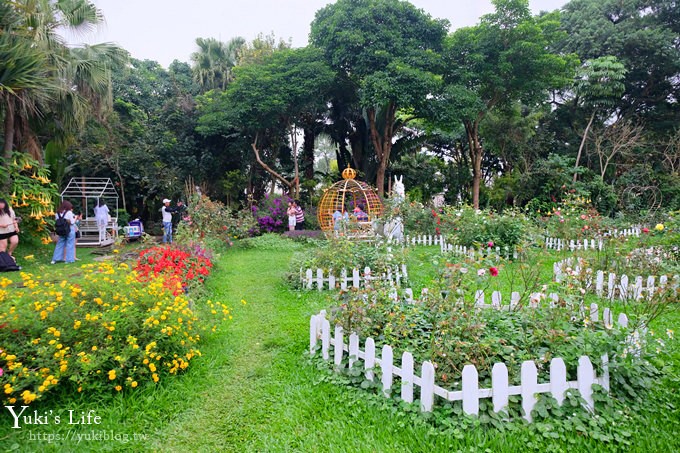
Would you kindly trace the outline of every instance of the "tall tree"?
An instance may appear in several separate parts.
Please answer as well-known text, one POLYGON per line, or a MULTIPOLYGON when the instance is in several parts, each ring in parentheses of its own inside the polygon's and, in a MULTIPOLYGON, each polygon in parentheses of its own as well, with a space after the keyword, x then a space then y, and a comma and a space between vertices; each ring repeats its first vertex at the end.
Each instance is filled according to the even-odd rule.
POLYGON ((446 44, 445 55, 446 65, 444 78, 445 86, 439 98, 441 110, 437 114, 439 124, 450 129, 462 121, 467 139, 473 178, 472 197, 474 207, 479 208, 479 197, 482 178, 482 163, 485 153, 480 134, 480 125, 489 111, 505 107, 514 102, 520 101, 528 105, 534 105, 546 99, 548 89, 564 86, 568 80, 570 65, 576 59, 556 54, 550 50, 559 35, 559 19, 556 13, 535 17, 531 16, 527 0, 493 0, 496 12, 482 17, 478 26, 459 29, 449 36, 446 44))
POLYGON ((564 52, 576 52, 582 60, 591 60, 610 55, 616 57, 627 69, 624 80, 625 90, 616 105, 622 116, 640 118, 644 123, 645 128, 655 130, 657 134, 671 134, 680 119, 680 51, 680 5, 674 0, 572 0, 562 8, 562 28, 566 31, 559 43, 559 49, 564 52))
POLYGON ((224 90, 233 77, 232 70, 238 64, 241 51, 245 44, 245 39, 238 37, 232 38, 226 43, 213 38, 202 38, 198 37, 195 42, 199 49, 191 55, 195 80, 206 91, 213 89, 220 89, 224 90))
POLYGON ((605 56, 592 60, 586 61, 577 73, 576 81, 574 85, 575 103, 591 113, 582 137, 576 158, 573 179, 574 184, 578 175, 577 171, 585 144, 590 130, 596 117, 600 116, 602 120, 606 120, 616 108, 625 89, 623 81, 627 70, 615 57, 605 56))
POLYGON ((322 49, 329 64, 358 91, 361 106, 365 109, 374 155, 377 162, 376 186, 381 196, 385 191, 385 173, 389 163, 394 139, 404 122, 398 122, 398 111, 404 110, 416 117, 425 110, 428 96, 436 85, 436 76, 432 73, 448 26, 446 21, 436 20, 407 1, 397 0, 340 0, 318 11, 311 27, 310 39, 314 46, 322 49))
POLYGON ((93 116, 98 117, 111 106, 111 68, 124 62, 128 53, 110 44, 76 47, 67 46, 60 32, 65 29, 82 33, 93 29, 104 20, 100 11, 92 2, 85 0, 35 1, 19 0, 10 3, 3 3, 2 9, 0 49, 11 54, 0 60, 0 65, 9 70, 7 83, 0 94, 4 112, 4 157, 9 156, 14 148, 19 148, 29 152, 42 162, 42 147, 36 133, 37 129, 49 123, 51 138, 63 141, 76 135, 87 119, 93 116))
POLYGON ((260 62, 235 68, 235 79, 229 86, 226 92, 204 97, 199 102, 200 117, 197 130, 206 136, 221 135, 246 138, 249 142, 257 163, 274 179, 297 196, 299 192, 299 172, 297 162, 297 127, 327 103, 329 87, 333 79, 333 74, 320 57, 318 50, 311 48, 278 50, 260 62), (294 169, 292 177, 287 177, 280 165, 282 149, 288 148, 292 151, 294 169), (276 161, 278 156, 279 160, 278 169, 276 161))

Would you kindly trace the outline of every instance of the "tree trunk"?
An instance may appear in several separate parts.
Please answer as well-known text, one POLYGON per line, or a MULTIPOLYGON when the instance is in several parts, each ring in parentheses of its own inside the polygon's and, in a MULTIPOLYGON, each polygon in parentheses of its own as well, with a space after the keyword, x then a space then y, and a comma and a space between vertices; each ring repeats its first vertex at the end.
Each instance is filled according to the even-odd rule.
POLYGON ((376 184, 379 196, 384 197, 384 191, 385 173, 388 165, 392 147, 392 141, 394 133, 394 124, 396 112, 396 106, 394 102, 390 102, 386 108, 384 129, 382 135, 378 131, 376 120, 376 112, 374 107, 367 110, 369 122, 371 140, 376 154, 376 159, 378 163, 376 178, 376 184))
MULTIPOLYGON (((5 118, 4 123, 4 139, 3 156, 7 166, 12 156, 14 146, 15 126, 14 103, 12 99, 9 99, 6 104, 5 118)), ((13 183, 11 175, 9 172, 6 180, 2 182, 2 188, 4 192, 9 193, 13 183)))
POLYGON ((315 135, 313 126, 308 126, 304 128, 303 155, 303 161, 304 175, 305 179, 310 180, 314 178, 314 160, 315 158, 314 153, 315 135))
POLYGON ((594 120, 595 115, 597 110, 593 110, 592 114, 585 130, 581 141, 577 155, 574 169, 575 169, 573 177, 573 183, 576 183, 577 179, 577 174, 576 169, 578 168, 583 149, 591 126, 594 120))
POLYGON ((4 138, 3 157, 7 160, 11 159, 14 147, 15 126, 14 103, 10 98, 7 102, 6 107, 4 125, 4 138))
POLYGON ((465 121, 464 125, 466 132, 468 142, 470 161, 472 168, 473 181, 472 188, 473 209, 479 209, 479 204, 482 173, 481 172, 481 166, 483 154, 483 150, 479 141, 478 131, 479 121, 465 121))
POLYGON ((261 160, 259 150, 257 146, 257 135, 254 141, 251 146, 255 154, 256 160, 260 166, 277 180, 287 187, 291 191, 293 188, 293 183, 288 181, 281 175, 261 160))

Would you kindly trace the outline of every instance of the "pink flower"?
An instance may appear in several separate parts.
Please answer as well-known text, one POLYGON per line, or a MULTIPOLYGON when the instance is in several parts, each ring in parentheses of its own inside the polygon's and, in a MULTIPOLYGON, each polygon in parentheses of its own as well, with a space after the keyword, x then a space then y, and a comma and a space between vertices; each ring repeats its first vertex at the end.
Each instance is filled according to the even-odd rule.
POLYGON ((644 233, 649 233, 649 229, 646 227, 645 227, 640 230, 644 233))
POLYGON ((3 376, 4 372, 4 371, 1 367, 0 369, 0 377, 3 376))
POLYGON ((491 267, 490 266, 489 271, 492 277, 493 276, 497 276, 499 272, 497 268, 495 267, 491 267))
POLYGON ((561 218, 560 221, 560 223, 564 223, 565 222, 564 218, 561 218))
POLYGON ((478 269, 477 273, 479 277, 480 276, 484 276, 486 272, 486 269, 478 269))
POLYGON ((494 245, 493 241, 489 241, 487 245, 489 248, 494 247, 494 245))
POLYGON ((582 220, 586 220, 587 216, 584 214, 583 214, 580 216, 582 220))

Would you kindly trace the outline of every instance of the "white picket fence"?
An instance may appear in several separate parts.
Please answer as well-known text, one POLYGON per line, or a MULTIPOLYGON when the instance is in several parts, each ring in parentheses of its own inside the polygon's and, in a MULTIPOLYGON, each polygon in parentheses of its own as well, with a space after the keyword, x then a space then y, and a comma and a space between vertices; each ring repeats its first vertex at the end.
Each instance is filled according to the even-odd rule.
POLYGON ((567 249, 572 251, 577 250, 603 250, 604 246, 604 241, 601 239, 594 240, 596 239, 587 240, 589 239, 577 240, 570 240, 548 237, 545 241, 545 245, 547 249, 562 250, 567 249))
MULTIPOLYGON (((671 278, 666 275, 658 276, 658 287, 657 285, 657 276, 638 276, 631 278, 625 274, 618 276, 614 273, 607 273, 606 286, 605 285, 605 272, 601 270, 595 271, 594 282, 591 274, 586 280, 586 290, 593 291, 599 296, 604 297, 606 288, 606 297, 609 299, 618 299, 623 300, 634 299, 638 300, 646 296, 650 300, 656 291, 669 289, 676 290, 680 287, 680 275, 675 275, 671 278), (670 286, 668 281, 671 280, 670 286)), ((554 278, 556 282, 562 282, 569 268, 573 274, 579 276, 583 270, 577 261, 575 265, 572 257, 564 260, 554 263, 553 268, 554 278)))
POLYGON ((397 286, 408 279, 407 265, 403 264, 402 265, 391 268, 385 273, 374 275, 369 267, 365 267, 362 274, 357 268, 351 270, 351 272, 346 269, 342 269, 337 277, 332 270, 326 272, 318 267, 315 271, 312 269, 301 270, 301 278, 302 286, 307 289, 312 289, 316 286, 317 290, 321 291, 325 289, 329 290, 333 290, 337 289, 346 290, 350 287, 359 288, 373 281, 386 281, 397 286))
POLYGON ((620 230, 616 229, 607 231, 601 234, 606 237, 639 237, 641 233, 641 227, 637 226, 629 228, 620 230))
MULTIPOLYGON (((601 356, 603 374, 597 377, 590 357, 582 356, 578 359, 577 381, 567 381, 567 369, 563 358, 553 358, 549 365, 549 383, 538 383, 538 370, 534 361, 524 361, 521 366, 519 385, 511 385, 507 366, 503 363, 495 363, 492 369, 492 388, 479 388, 478 370, 472 365, 465 365, 461 375, 461 389, 452 391, 435 384, 435 366, 431 361, 422 362, 420 375, 415 374, 414 356, 409 352, 402 353, 400 366, 395 366, 393 348, 388 345, 383 345, 380 357, 376 356, 375 339, 367 338, 364 343, 364 349, 360 349, 360 339, 356 333, 350 334, 346 345, 343 327, 336 325, 332 336, 330 323, 323 311, 310 317, 310 354, 315 355, 319 341, 321 342, 321 353, 324 360, 329 360, 332 346, 334 365, 340 366, 347 352, 350 367, 363 360, 364 375, 367 380, 376 381, 376 366, 381 369, 381 382, 384 395, 389 398, 396 376, 401 381, 401 399, 412 404, 414 400, 414 387, 419 387, 420 409, 424 412, 431 412, 435 402, 435 395, 448 401, 462 401, 463 412, 470 415, 479 415, 479 399, 492 398, 494 412, 500 412, 508 408, 509 396, 520 395, 525 419, 531 423, 531 413, 537 401, 536 394, 549 393, 562 405, 567 389, 577 389, 583 399, 588 410, 594 411, 593 385, 598 384, 609 391, 608 356, 601 356)), ((591 320, 598 323, 597 314, 591 320)), ((618 320, 627 323, 627 317, 618 320)))
MULTIPOLYGON (((532 293, 528 295, 529 300, 521 301, 521 295, 517 292, 512 292, 508 303, 505 302, 500 291, 493 291, 489 297, 483 290, 476 290, 474 297, 474 306, 478 308, 508 310, 514 310, 519 307, 534 308, 538 308, 544 306, 543 301, 548 300, 548 307, 552 308, 557 307, 560 299, 558 294, 554 293, 532 293), (490 299, 490 303, 486 302, 490 299)), ((582 306, 578 307, 580 316, 596 322, 600 319, 599 312, 599 305, 595 303, 591 303, 586 312, 586 307, 582 306)), ((602 312, 602 320, 607 327, 612 327, 614 324, 614 319, 615 315, 610 308, 605 307, 602 312)), ((413 296, 413 292, 411 288, 407 288, 403 290, 403 297, 405 302, 411 304, 420 303, 413 296)), ((616 319, 616 323, 624 327, 628 326, 629 320, 625 313, 619 313, 616 319)), ((421 294, 421 302, 429 293, 428 288, 423 288, 421 294)), ((398 294, 395 288, 390 295, 394 300, 398 300, 398 294)))
POLYGON ((473 246, 469 248, 465 246, 449 244, 444 241, 441 244, 440 249, 442 253, 450 253, 464 256, 472 258, 483 257, 493 257, 509 259, 517 259, 518 253, 516 249, 511 249, 508 247, 491 247, 475 249, 473 246))
POLYGON ((397 242, 401 242, 407 245, 427 245, 425 246, 440 245, 444 240, 443 235, 426 235, 422 234, 418 235, 410 236, 408 235, 403 238, 402 241, 394 241, 397 242))

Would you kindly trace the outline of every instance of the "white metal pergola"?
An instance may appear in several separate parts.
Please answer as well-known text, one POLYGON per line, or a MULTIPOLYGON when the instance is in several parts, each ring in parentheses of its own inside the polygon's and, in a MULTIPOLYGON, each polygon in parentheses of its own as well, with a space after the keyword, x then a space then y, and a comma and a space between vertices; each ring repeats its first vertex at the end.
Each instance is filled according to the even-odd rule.
POLYGON ((61 199, 70 201, 77 210, 78 206, 83 216, 79 228, 82 237, 78 240, 77 246, 104 246, 111 245, 115 240, 118 230, 117 213, 119 205, 119 195, 111 178, 87 177, 73 177, 61 193, 61 199), (98 227, 94 215, 94 208, 101 200, 109 206, 110 214, 106 237, 100 240, 98 227))

